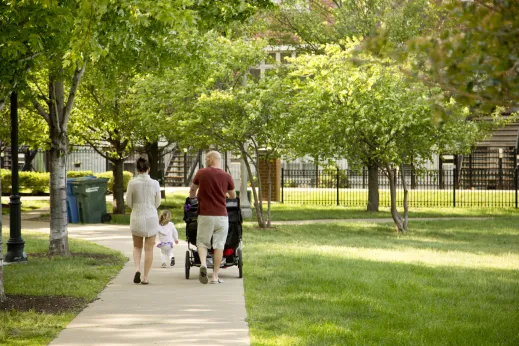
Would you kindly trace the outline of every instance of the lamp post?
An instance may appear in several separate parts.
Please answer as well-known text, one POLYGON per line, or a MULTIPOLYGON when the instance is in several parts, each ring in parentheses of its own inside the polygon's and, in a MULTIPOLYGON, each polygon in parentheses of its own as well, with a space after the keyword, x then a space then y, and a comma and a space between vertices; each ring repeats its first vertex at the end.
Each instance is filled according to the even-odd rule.
POLYGON ((24 250, 24 242, 21 236, 21 203, 19 193, 18 155, 18 101, 17 92, 13 91, 10 96, 11 126, 11 141, 12 169, 12 193, 11 193, 9 206, 10 212, 10 237, 6 244, 7 244, 7 251, 5 257, 5 263, 27 262, 27 256, 24 250))

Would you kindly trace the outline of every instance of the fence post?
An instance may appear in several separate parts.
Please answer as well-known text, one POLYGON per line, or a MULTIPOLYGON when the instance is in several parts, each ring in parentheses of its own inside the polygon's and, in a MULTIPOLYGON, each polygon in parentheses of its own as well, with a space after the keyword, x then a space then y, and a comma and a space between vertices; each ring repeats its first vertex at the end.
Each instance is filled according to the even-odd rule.
POLYGON ((284 168, 281 168, 281 203, 284 203, 284 168))
POLYGON ((469 185, 471 189, 473 186, 473 153, 471 153, 469 157, 469 185))
POLYGON ((518 189, 519 181, 518 183, 519 173, 519 167, 516 166, 514 170, 514 176, 515 194, 515 207, 517 210, 518 206, 518 189))
POLYGON ((439 155, 439 176, 438 174, 439 189, 444 189, 444 185, 443 168, 443 162, 442 157, 443 156, 439 155))
POLYGON ((454 168, 453 171, 453 207, 456 207, 456 188, 457 182, 456 184, 457 174, 457 168, 454 168))
POLYGON ((336 179, 336 194, 337 204, 339 207, 339 184, 340 180, 339 173, 339 169, 337 166, 336 179))

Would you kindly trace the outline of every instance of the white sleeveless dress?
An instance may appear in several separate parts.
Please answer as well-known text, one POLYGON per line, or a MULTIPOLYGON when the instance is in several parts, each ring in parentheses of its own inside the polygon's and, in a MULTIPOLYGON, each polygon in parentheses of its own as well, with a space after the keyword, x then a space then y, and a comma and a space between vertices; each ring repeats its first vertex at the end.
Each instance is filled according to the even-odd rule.
POLYGON ((158 181, 151 179, 148 174, 140 174, 129 182, 126 195, 126 203, 132 210, 130 218, 130 229, 132 234, 141 237, 149 237, 154 236, 158 233, 159 227, 159 222, 157 209, 160 205, 161 201, 161 197, 160 186, 158 181))

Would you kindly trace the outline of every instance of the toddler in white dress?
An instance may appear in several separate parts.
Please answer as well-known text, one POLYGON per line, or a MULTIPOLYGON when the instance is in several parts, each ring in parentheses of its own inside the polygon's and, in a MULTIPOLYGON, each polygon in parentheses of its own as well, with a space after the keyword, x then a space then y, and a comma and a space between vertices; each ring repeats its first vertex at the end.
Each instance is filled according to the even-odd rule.
POLYGON ((174 244, 172 243, 178 244, 178 232, 175 227, 171 221, 171 213, 167 210, 165 210, 160 214, 158 236, 159 234, 159 244, 156 246, 161 249, 162 268, 167 266, 167 262, 170 258, 170 265, 173 266, 175 265, 174 251, 174 244))

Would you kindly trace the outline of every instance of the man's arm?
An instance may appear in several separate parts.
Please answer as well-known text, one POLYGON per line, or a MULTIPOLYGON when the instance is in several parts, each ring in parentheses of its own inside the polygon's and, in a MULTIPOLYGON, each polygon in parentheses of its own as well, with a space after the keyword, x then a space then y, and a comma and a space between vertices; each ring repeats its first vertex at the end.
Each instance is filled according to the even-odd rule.
POLYGON ((235 190, 230 190, 227 192, 230 199, 234 199, 236 198, 236 194, 235 190))
POLYGON ((192 184, 190 188, 189 194, 189 198, 195 198, 196 196, 197 191, 199 187, 198 185, 194 184, 192 184))

